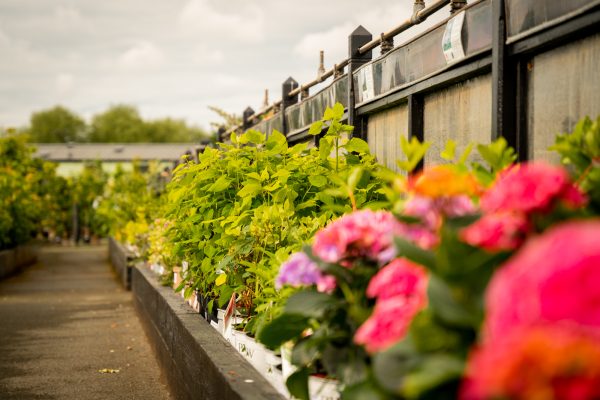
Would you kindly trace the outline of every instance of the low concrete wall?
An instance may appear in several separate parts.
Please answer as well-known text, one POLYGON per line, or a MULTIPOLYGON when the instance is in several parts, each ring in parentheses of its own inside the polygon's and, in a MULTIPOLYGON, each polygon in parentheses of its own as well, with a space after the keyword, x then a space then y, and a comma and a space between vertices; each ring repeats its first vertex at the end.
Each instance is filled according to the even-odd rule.
POLYGON ((113 267, 119 276, 123 285, 127 290, 131 290, 131 272, 132 270, 134 257, 124 246, 112 237, 109 237, 109 258, 113 267))
POLYGON ((12 274, 21 268, 34 263, 37 261, 37 246, 31 245, 23 245, 12 249, 0 251, 0 279, 12 274))
POLYGON ((180 399, 228 400, 233 399, 255 400, 283 398, 236 350, 203 319, 186 304, 170 288, 159 285, 154 274, 141 264, 132 269, 132 287, 135 305, 160 364, 166 375, 175 398, 180 399))

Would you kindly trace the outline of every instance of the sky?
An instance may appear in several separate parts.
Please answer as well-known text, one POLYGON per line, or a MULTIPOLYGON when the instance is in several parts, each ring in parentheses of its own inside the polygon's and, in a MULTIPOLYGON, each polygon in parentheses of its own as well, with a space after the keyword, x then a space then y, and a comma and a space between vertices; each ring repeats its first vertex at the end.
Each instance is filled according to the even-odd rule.
MULTIPOLYGON (((28 124, 31 113, 61 104, 88 120, 115 104, 130 104, 137 107, 144 118, 152 119, 165 117, 180 118, 193 125, 208 128, 210 122, 220 120, 208 107, 212 105, 239 115, 248 105, 256 110, 262 107, 264 92, 268 88, 271 102, 281 98, 281 82, 291 76, 302 84, 316 78, 320 50, 324 50, 326 70, 347 56, 347 36, 361 24, 375 36, 391 29, 408 18, 413 10, 411 0, 241 0, 0 0, 0 127, 22 127, 28 124)), ((426 28, 420 26, 395 39, 398 44, 426 28)), ((428 21, 427 26, 448 16, 445 8, 428 21)))

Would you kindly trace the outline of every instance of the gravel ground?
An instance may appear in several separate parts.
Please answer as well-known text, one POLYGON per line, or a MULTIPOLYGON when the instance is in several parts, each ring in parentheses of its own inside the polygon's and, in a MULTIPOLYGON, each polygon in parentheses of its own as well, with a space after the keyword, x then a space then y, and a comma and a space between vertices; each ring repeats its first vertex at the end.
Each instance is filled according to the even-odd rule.
POLYGON ((133 306, 131 293, 121 288, 107 261, 107 250, 105 246, 88 246, 79 248, 59 247, 44 247, 37 264, 27 268, 19 275, 0 281, 0 399, 103 399, 170 399, 169 391, 133 306))

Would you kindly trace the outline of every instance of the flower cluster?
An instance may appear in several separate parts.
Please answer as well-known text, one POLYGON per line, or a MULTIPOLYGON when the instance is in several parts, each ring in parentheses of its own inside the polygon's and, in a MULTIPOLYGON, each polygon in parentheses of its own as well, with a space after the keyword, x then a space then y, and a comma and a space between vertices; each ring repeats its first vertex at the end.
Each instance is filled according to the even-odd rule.
POLYGON ((312 249, 314 254, 322 260, 329 263, 337 263, 349 267, 354 260, 365 259, 381 263, 387 262, 393 258, 395 251, 393 245, 394 235, 400 235, 405 231, 405 227, 389 212, 380 211, 362 210, 344 216, 332 222, 315 235, 312 249))
POLYGON ((368 297, 377 299, 376 305, 372 314, 367 320, 357 331, 354 338, 355 343, 363 345, 371 353, 383 350, 402 339, 405 335, 414 315, 427 305, 426 291, 427 279, 425 270, 420 266, 404 258, 398 258, 383 268, 371 279, 366 292, 368 297))
POLYGON ((494 277, 489 285, 486 300, 486 318, 481 346, 471 356, 462 398, 467 399, 514 398, 520 399, 541 398, 598 398, 600 391, 600 295, 598 289, 600 282, 600 250, 598 239, 600 235, 600 220, 565 223, 549 230, 546 234, 530 240, 494 277))
POLYGON ((422 248, 430 249, 439 244, 439 231, 445 219, 473 214, 478 210, 472 200, 480 191, 480 186, 471 174, 464 172, 460 172, 455 168, 449 165, 441 165, 426 169, 410 182, 408 189, 410 194, 403 207, 403 214, 407 216, 416 217, 420 220, 421 224, 408 226, 405 236, 409 237, 422 248))
POLYGON ((309 258, 304 252, 298 252, 291 255, 289 259, 281 266, 279 273, 276 279, 276 287, 279 288, 286 284, 294 287, 316 285, 318 290, 322 292, 330 292, 334 290, 336 285, 334 277, 323 274, 316 263, 309 258))
POLYGON ((484 214, 477 222, 462 231, 462 239, 471 245, 482 247, 490 251, 511 250, 521 245, 533 227, 532 221, 535 215, 545 215, 560 206, 571 208, 577 208, 586 204, 586 198, 576 186, 571 182, 567 173, 563 168, 553 166, 543 163, 526 163, 509 168, 499 175, 494 185, 481 197, 480 206, 484 214))

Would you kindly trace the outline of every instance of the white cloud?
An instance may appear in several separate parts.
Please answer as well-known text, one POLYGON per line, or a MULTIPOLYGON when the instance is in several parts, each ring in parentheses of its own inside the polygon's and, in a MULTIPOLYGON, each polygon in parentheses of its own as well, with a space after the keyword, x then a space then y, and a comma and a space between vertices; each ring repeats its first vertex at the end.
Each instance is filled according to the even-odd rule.
POLYGON ((243 87, 245 80, 238 76, 226 74, 217 74, 212 81, 215 83, 216 87, 243 87))
POLYGON ((58 6, 55 10, 54 14, 57 21, 60 25, 67 26, 79 26, 84 25, 85 22, 84 19, 79 11, 72 7, 58 6))
POLYGON ((0 28, 0 46, 6 46, 10 43, 10 39, 7 34, 3 31, 1 27, 0 28))
POLYGON ((225 59, 224 53, 219 49, 212 49, 205 45, 198 45, 192 50, 191 59, 194 64, 209 64, 213 65, 222 64, 225 59))
POLYGON ((215 9, 207 0, 189 0, 182 9, 179 15, 179 22, 181 27, 185 32, 192 33, 199 33, 209 35, 216 40, 224 37, 247 43, 254 43, 262 41, 265 36, 264 15, 262 11, 255 7, 243 7, 240 14, 228 13, 215 9))
POLYGON ((309 60, 314 60, 315 64, 315 72, 318 66, 319 51, 324 49, 326 58, 332 63, 339 61, 347 56, 347 38, 349 34, 355 27, 352 22, 347 22, 341 25, 335 26, 327 30, 315 33, 311 33, 304 36, 294 47, 293 52, 309 60))
POLYGON ((156 45, 148 41, 140 41, 124 52, 118 59, 118 65, 125 70, 135 70, 153 68, 161 66, 165 60, 163 53, 156 45))
POLYGON ((70 74, 62 73, 57 76, 56 81, 56 86, 57 92, 60 97, 63 97, 71 93, 74 87, 75 82, 74 77, 70 74))

